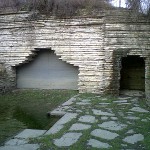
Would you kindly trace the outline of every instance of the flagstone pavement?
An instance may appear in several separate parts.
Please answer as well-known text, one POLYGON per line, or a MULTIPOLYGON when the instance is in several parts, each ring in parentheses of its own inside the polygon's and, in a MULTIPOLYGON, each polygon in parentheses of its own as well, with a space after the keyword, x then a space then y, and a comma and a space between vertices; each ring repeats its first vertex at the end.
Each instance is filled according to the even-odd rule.
POLYGON ((142 128, 144 124, 150 124, 150 113, 149 108, 143 105, 141 108, 140 103, 142 99, 143 93, 138 91, 135 92, 124 92, 117 98, 110 100, 110 98, 98 96, 99 95, 92 96, 87 99, 78 95, 73 97, 63 104, 51 112, 49 112, 49 115, 58 115, 63 116, 59 121, 54 124, 54 126, 47 131, 45 130, 41 130, 27 129, 18 134, 8 141, 5 142, 4 146, 0 146, 0 150, 35 150, 40 149, 40 144, 32 144, 29 142, 29 138, 39 138, 45 136, 50 137, 50 142, 53 147, 49 147, 49 150, 54 149, 59 149, 63 148, 66 149, 70 149, 70 147, 80 143, 82 141, 85 149, 113 149, 114 144, 118 144, 119 149, 125 150, 130 149, 135 150, 140 149, 146 150, 146 147, 142 143, 148 134, 150 136, 150 127, 149 132, 145 136, 141 130, 137 130, 137 128, 142 128))

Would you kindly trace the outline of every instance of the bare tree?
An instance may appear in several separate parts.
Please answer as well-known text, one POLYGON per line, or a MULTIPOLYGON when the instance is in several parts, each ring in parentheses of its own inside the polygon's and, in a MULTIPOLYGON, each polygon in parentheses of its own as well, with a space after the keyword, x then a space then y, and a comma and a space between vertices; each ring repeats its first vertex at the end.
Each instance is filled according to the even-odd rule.
POLYGON ((121 7, 121 0, 119 0, 119 7, 121 7))
POLYGON ((127 4, 128 8, 129 8, 135 11, 139 12, 140 9, 141 11, 141 0, 127 0, 127 4))
MULTIPOLYGON (((97 9, 100 10, 106 9, 104 10, 111 9, 113 6, 108 2, 112 2, 114 0, 0 0, 0 8, 7 9, 8 7, 15 8, 18 10, 26 10, 33 11, 37 10, 42 13, 51 14, 59 16, 69 16, 76 15, 79 9, 86 9, 90 11, 97 9)), ((146 14, 146 12, 149 17, 150 15, 150 1, 148 0, 126 0, 127 9, 131 9, 134 14, 142 13, 146 14)), ((122 0, 118 0, 119 6, 123 5, 122 4, 122 0)))
POLYGON ((147 17, 147 19, 150 19, 150 1, 148 0, 126 0, 127 2, 127 8, 132 10, 132 13, 136 16, 134 17, 139 17, 137 16, 142 14, 146 16, 144 17, 147 17))

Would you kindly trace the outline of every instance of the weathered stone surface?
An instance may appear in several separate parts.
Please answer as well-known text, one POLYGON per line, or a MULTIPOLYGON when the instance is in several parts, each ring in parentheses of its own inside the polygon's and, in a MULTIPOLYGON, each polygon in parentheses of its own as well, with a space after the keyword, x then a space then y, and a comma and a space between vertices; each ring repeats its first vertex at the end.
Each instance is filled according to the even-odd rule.
POLYGON ((115 101, 112 102, 116 103, 123 103, 123 104, 128 102, 126 101, 128 100, 119 100, 115 101))
POLYGON ((87 103, 91 102, 91 100, 89 99, 83 99, 82 102, 87 103))
POLYGON ((132 129, 130 130, 128 130, 127 134, 133 134, 134 132, 134 130, 132 129))
POLYGON ((48 112, 48 114, 56 116, 64 116, 69 108, 70 111, 71 109, 71 105, 70 107, 71 103, 73 103, 69 101, 68 103, 68 101, 66 102, 57 108, 50 112, 48 112), (66 105, 69 104, 70 104, 70 105, 66 105))
POLYGON ((66 114, 66 110, 65 110, 62 108, 58 108, 50 112, 47 112, 51 114, 49 115, 58 116, 62 116, 66 114))
POLYGON ((91 125, 84 124, 78 123, 74 124, 70 127, 69 131, 70 130, 75 130, 76 131, 81 130, 85 130, 91 128, 91 125))
POLYGON ((51 127, 45 134, 45 135, 54 134, 55 134, 61 130, 61 129, 65 126, 61 124, 57 124, 57 123, 51 127))
POLYGON ((118 118, 116 117, 111 117, 112 120, 118 120, 118 118))
POLYGON ((76 113, 80 113, 84 111, 78 109, 74 111, 78 112, 76 113))
POLYGON ((92 103, 86 102, 78 102, 75 104, 80 105, 90 105, 92 103))
POLYGON ((14 137, 16 138, 20 138, 25 139, 38 137, 42 135, 47 131, 45 130, 40 130, 30 129, 26 129, 20 133, 14 137))
POLYGON ((77 142, 81 136, 83 134, 81 133, 68 133, 64 134, 60 139, 54 139, 54 144, 59 147, 70 146, 77 142))
POLYGON ((76 96, 75 96, 69 99, 69 100, 62 104, 62 106, 67 106, 72 104, 76 101, 76 97, 75 99, 76 96))
POLYGON ((132 116, 128 116, 124 118, 131 120, 137 120, 141 118, 133 116, 132 116))
POLYGON ((127 107, 124 105, 130 105, 130 103, 119 103, 117 104, 118 106, 127 107))
POLYGON ((123 112, 121 111, 119 111, 118 114, 123 117, 125 116, 123 112))
POLYGON ((45 135, 54 134, 60 131, 64 126, 64 124, 68 123, 69 122, 73 119, 77 117, 77 113, 68 113, 66 114, 52 126, 45 134, 45 135))
POLYGON ((123 141, 131 144, 134 144, 140 141, 143 141, 144 140, 144 136, 141 134, 135 134, 131 136, 127 136, 127 137, 123 139, 123 141))
POLYGON ((94 139, 91 139, 89 140, 87 145, 89 145, 94 148, 108 148, 112 147, 108 144, 94 139))
POLYGON ((109 105, 111 103, 98 103, 101 105, 109 105))
MULTIPOLYGON (((128 96, 124 97, 120 97, 117 99, 122 100, 127 100, 132 98, 130 97, 126 97, 128 96)), ((120 94, 123 94, 121 91, 120 94)))
POLYGON ((94 109, 92 109, 94 115, 98 115, 111 116, 115 116, 115 114, 107 112, 104 112, 100 110, 94 109))
POLYGON ((114 139, 119 136, 117 133, 115 133, 105 130, 100 129, 96 129, 92 131, 91 134, 92 135, 96 137, 99 137, 105 139, 110 140, 114 139))
POLYGON ((95 116, 87 115, 83 116, 82 115, 79 119, 80 122, 91 123, 95 123, 96 121, 95 116))
POLYGON ((107 120, 109 118, 105 116, 103 116, 102 115, 101 120, 107 120))
POLYGON ((8 141, 4 144, 8 146, 9 145, 14 146, 27 144, 28 142, 28 140, 26 139, 12 139, 8 141))
POLYGON ((110 130, 118 131, 123 129, 128 125, 123 124, 113 121, 107 121, 109 122, 105 122, 103 123, 98 125, 99 127, 110 130))
MULTIPOLYGON (((107 98, 101 98, 102 101, 107 101, 109 99, 107 98)), ((96 96, 99 97, 101 96, 96 96)))
POLYGON ((76 118, 78 114, 76 113, 68 113, 64 115, 57 123, 58 124, 64 124, 69 122, 73 119, 76 118))
POLYGON ((23 145, 18 146, 20 147, 16 146, 6 146, 0 147, 0 150, 38 150, 39 146, 38 144, 27 144, 23 145))
POLYGON ((147 119, 143 119, 140 121, 147 122, 149 121, 147 119))
POLYGON ((130 109, 132 111, 145 113, 148 113, 149 111, 139 107, 132 107, 134 108, 130 109))

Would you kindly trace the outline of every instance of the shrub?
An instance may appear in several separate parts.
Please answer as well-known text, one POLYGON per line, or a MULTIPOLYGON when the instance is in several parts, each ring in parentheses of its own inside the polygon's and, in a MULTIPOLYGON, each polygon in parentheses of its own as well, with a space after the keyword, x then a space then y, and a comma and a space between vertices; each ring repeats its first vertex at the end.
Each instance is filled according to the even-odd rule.
POLYGON ((9 7, 14 8, 15 8, 18 10, 26 10, 33 11, 37 10, 41 13, 48 14, 57 15, 55 16, 63 17, 72 16, 77 14, 78 10, 83 9, 89 9, 87 10, 95 9, 99 9, 110 8, 111 6, 107 1, 109 0, 1 0, 0 5, 1 9, 2 7, 6 9, 9 7))

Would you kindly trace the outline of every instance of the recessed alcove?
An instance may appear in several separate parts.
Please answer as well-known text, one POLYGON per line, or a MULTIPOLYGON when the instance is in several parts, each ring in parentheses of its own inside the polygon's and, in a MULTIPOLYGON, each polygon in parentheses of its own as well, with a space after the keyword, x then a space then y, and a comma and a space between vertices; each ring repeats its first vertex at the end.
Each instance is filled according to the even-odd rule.
POLYGON ((38 51, 37 54, 33 60, 26 64, 23 64, 19 66, 16 68, 17 82, 17 88, 28 88, 47 89, 72 89, 77 90, 78 88, 78 68, 59 59, 59 57, 55 55, 53 51, 49 49, 42 49, 38 51))
POLYGON ((128 57, 123 57, 121 61, 121 69, 120 76, 121 74, 120 85, 120 89, 123 90, 121 89, 134 90, 140 90, 144 91, 145 89, 145 63, 144 58, 137 56, 126 56, 128 57))

